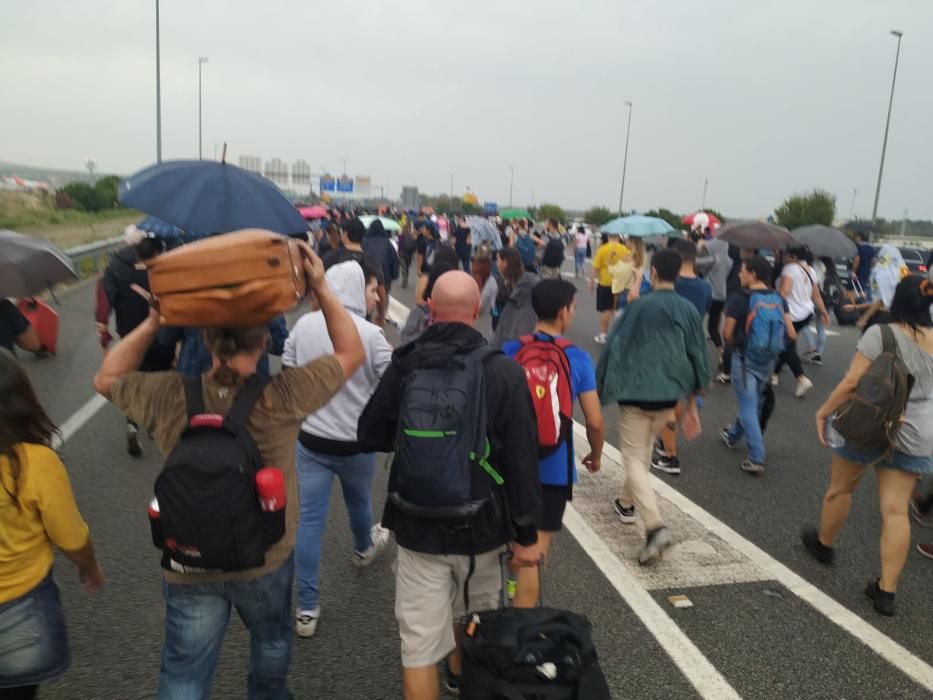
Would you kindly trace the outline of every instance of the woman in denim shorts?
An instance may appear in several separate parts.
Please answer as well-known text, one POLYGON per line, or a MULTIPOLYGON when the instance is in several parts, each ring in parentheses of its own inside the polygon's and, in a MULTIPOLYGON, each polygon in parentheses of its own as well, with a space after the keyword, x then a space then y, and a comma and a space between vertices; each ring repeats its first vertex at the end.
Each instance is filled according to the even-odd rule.
POLYGON ((53 544, 78 566, 80 578, 91 592, 103 584, 103 576, 95 558, 88 530, 75 504, 65 468, 50 446, 56 429, 39 403, 26 374, 10 353, 0 348, 0 465, 0 571, 0 696, 6 700, 32 699, 36 696, 38 684, 62 674, 68 666, 69 656, 64 620, 57 587, 52 576, 53 544))
MULTIPOLYGON (((895 593, 899 576, 906 562, 910 545, 909 503, 917 480, 933 473, 933 323, 931 308, 933 301, 933 283, 915 274, 903 279, 897 286, 891 306, 892 328, 900 357, 914 381, 908 402, 891 449, 863 452, 846 445, 834 448, 831 470, 831 482, 824 497, 819 529, 804 529, 800 537, 812 555, 823 564, 831 564, 834 554, 833 545, 848 516, 853 492, 867 467, 875 467, 878 484, 882 524, 880 547, 882 575, 869 583, 866 592, 878 613, 889 616, 895 613, 895 593)), ((816 414, 817 431, 822 444, 826 444, 826 420, 853 395, 859 380, 882 351, 881 326, 874 326, 865 332, 858 344, 849 371, 816 414)))

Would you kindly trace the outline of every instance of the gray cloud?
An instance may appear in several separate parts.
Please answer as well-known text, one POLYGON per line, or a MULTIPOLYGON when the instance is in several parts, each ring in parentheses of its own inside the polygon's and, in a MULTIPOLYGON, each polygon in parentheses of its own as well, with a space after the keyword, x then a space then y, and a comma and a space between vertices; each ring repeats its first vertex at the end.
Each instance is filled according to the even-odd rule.
MULTIPOLYGON (((733 215, 765 215, 789 193, 820 185, 837 194, 840 213, 847 217, 855 187, 857 215, 870 215, 896 43, 889 29, 905 31, 880 215, 933 218, 930 67, 933 49, 924 32, 933 26, 933 3, 914 1, 828 0, 823 2, 746 0, 628 2, 480 1, 345 2, 162 0, 163 151, 166 158, 197 156, 197 56, 210 56, 204 72, 205 154, 213 157, 215 143, 229 142, 233 161, 239 153, 298 160, 339 172, 346 157, 351 174, 366 174, 393 194, 410 182, 429 192, 446 192, 452 172, 457 193, 469 184, 483 200, 507 201, 510 164, 515 166, 515 204, 554 201, 575 209, 598 203, 617 207, 625 131, 625 99, 634 102, 625 205, 642 210, 659 206, 685 211, 699 206, 705 177, 709 179, 708 204, 733 215)), ((155 160, 154 77, 154 2, 50 0, 4 4, 0 12, 0 160, 79 169, 91 155, 105 171, 130 172, 155 160)))

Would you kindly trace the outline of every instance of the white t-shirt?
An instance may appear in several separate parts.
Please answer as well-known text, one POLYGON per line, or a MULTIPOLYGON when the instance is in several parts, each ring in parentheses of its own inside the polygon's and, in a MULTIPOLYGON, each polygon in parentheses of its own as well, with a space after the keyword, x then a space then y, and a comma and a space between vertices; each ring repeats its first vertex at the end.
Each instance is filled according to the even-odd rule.
POLYGON ((584 232, 578 232, 575 236, 576 247, 579 249, 586 249, 588 241, 588 235, 584 232))
POLYGON ((825 265, 821 260, 815 260, 811 268, 817 284, 822 289, 825 283, 826 275, 827 273, 825 265))
POLYGON ((789 263, 783 269, 781 276, 783 288, 783 278, 789 278, 793 281, 786 299, 792 321, 797 322, 805 319, 814 313, 814 303, 812 298, 814 286, 814 281, 801 265, 794 263, 789 263))

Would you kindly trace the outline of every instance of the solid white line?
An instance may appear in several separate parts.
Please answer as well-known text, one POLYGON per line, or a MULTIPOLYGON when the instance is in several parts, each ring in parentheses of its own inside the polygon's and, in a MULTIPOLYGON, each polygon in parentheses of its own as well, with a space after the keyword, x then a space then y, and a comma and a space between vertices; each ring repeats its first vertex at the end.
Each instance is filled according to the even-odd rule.
POLYGON ((615 589, 658 642, 679 669, 702 697, 720 699, 741 697, 656 601, 628 571, 624 565, 574 508, 572 504, 568 502, 563 521, 565 526, 615 589))
POLYGON ((98 394, 94 394, 94 396, 68 418, 60 427, 60 436, 56 435, 52 443, 52 449, 58 449, 98 412, 102 407, 108 403, 107 399, 98 394))

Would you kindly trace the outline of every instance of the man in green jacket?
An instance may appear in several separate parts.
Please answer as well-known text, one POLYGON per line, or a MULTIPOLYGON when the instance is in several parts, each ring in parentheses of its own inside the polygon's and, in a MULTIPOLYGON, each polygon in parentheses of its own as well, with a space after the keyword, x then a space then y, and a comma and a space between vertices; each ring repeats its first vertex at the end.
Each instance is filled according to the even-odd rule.
POLYGON ((602 404, 616 402, 620 407, 620 450, 625 467, 626 477, 623 494, 613 503, 621 521, 627 524, 635 523, 636 507, 641 514, 646 533, 646 545, 638 555, 639 563, 646 564, 656 560, 671 543, 672 537, 660 514, 649 474, 652 447, 663 426, 674 422, 674 407, 679 400, 686 399, 687 409, 683 419, 684 434, 688 440, 694 439, 702 432, 696 399, 709 381, 709 362, 702 321, 695 307, 673 290, 681 265, 680 255, 675 250, 667 249, 656 253, 651 260, 652 292, 632 302, 611 331, 597 367, 598 390, 602 404))

